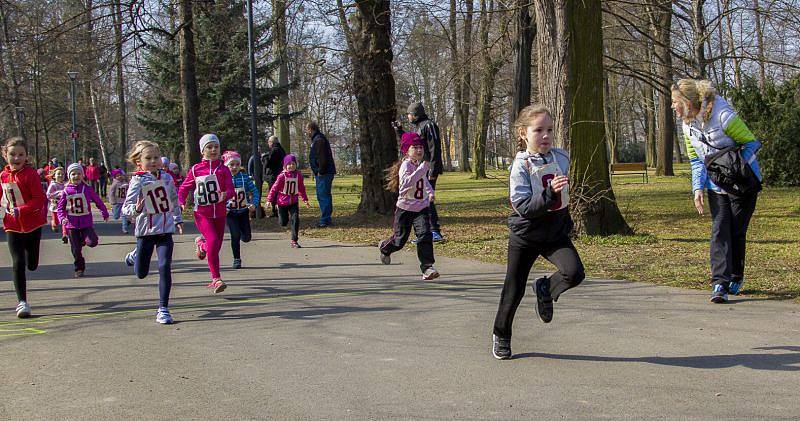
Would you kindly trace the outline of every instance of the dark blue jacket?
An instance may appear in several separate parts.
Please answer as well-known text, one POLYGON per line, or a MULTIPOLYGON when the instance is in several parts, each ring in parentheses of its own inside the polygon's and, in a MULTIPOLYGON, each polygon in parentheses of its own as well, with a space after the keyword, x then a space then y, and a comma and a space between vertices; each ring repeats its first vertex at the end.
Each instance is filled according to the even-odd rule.
POLYGON ((314 175, 320 175, 335 174, 336 170, 331 148, 330 144, 326 137, 321 132, 317 131, 311 136, 312 141, 310 149, 309 162, 314 175))

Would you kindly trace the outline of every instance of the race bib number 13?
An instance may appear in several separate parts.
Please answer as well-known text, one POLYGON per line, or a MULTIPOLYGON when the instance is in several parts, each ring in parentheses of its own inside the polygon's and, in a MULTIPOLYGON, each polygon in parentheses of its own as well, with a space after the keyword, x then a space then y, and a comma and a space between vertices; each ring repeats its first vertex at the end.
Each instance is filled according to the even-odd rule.
POLYGON ((164 181, 160 180, 146 185, 142 187, 142 195, 144 199, 145 208, 145 212, 149 214, 159 214, 168 213, 173 207, 164 181))

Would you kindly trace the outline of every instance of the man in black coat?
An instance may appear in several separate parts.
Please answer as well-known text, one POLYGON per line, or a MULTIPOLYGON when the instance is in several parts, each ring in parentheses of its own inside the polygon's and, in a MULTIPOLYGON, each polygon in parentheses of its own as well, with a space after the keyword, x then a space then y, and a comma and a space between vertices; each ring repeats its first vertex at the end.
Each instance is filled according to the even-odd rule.
MULTIPOLYGON (((440 132, 437 124, 428 117, 421 102, 415 102, 410 104, 407 110, 407 119, 414 127, 417 134, 425 141, 424 154, 423 159, 429 161, 430 171, 428 175, 431 186, 435 189, 438 176, 443 172, 442 150, 440 132)), ((433 240, 436 242, 444 240, 441 234, 437 210, 435 203, 430 203, 430 222, 433 240)), ((398 123, 393 123, 399 137, 403 132, 402 125, 398 123)))
MULTIPOLYGON (((286 153, 277 137, 273 135, 268 140, 268 150, 262 157, 262 163, 264 171, 264 178, 270 189, 278 176, 283 170, 283 160, 286 155, 286 153)), ((273 202, 270 217, 277 217, 277 209, 275 204, 273 202)))
POLYGON ((330 144, 326 137, 320 132, 317 122, 311 121, 305 126, 305 132, 311 139, 311 145, 309 155, 309 163, 315 178, 317 199, 320 207, 321 215, 317 227, 323 228, 329 226, 332 221, 332 184, 336 171, 335 164, 330 144))

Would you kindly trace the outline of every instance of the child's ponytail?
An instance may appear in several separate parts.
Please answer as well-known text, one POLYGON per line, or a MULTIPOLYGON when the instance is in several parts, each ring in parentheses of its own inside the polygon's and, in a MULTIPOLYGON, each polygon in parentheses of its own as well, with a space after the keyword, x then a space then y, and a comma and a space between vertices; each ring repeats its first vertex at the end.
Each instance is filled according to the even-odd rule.
POLYGON ((385 170, 386 191, 394 192, 399 189, 399 170, 401 165, 405 158, 401 158, 393 163, 389 168, 385 170))

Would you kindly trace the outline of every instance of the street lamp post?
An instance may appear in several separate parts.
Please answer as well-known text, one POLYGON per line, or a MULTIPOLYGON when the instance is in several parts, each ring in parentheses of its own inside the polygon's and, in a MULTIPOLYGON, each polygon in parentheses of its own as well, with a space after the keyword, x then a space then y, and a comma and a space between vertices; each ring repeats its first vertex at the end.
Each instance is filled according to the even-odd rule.
POLYGON ((74 71, 68 71, 67 74, 70 80, 71 84, 71 91, 72 113, 72 126, 71 135, 73 151, 73 162, 77 162, 77 127, 76 104, 76 88, 75 84, 78 73, 74 71))
MULTIPOLYGON (((258 151, 258 136, 257 113, 257 97, 255 75, 254 38, 253 9, 253 0, 247 0, 248 39, 249 65, 251 116, 251 138, 252 156, 255 157, 255 180, 260 193, 263 185, 263 174, 262 163, 258 151)), ((256 208, 256 215, 259 219, 264 216, 260 204, 256 208)))

